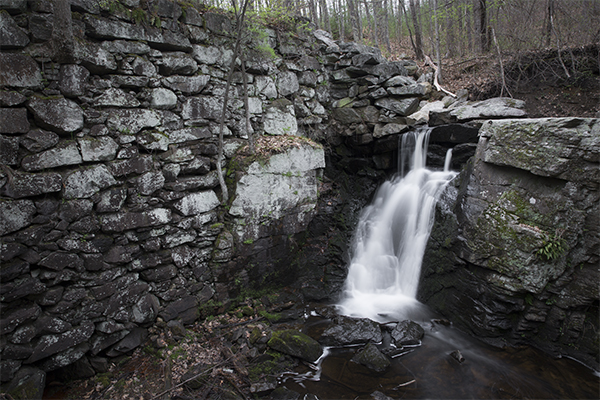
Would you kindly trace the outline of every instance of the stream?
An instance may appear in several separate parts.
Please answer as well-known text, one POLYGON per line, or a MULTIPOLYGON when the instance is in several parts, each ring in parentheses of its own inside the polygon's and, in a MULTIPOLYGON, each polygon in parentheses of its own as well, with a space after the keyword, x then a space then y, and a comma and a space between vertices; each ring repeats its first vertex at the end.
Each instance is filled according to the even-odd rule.
MULTIPOLYGON (((529 347, 500 349, 489 346, 455 329, 449 321, 443 320, 427 307, 416 300, 422 260, 433 222, 436 203, 446 184, 457 175, 449 169, 451 151, 447 155, 444 171, 433 171, 426 168, 426 159, 429 128, 403 135, 398 176, 382 185, 371 205, 363 210, 354 237, 352 257, 342 299, 336 306, 340 314, 355 317, 366 317, 383 324, 409 320, 419 323, 426 330, 420 346, 405 347, 382 375, 350 360, 360 347, 329 348, 316 365, 302 364, 294 374, 283 378, 283 385, 303 395, 310 393, 320 399, 342 399, 373 398, 372 393, 377 391, 393 398, 428 399, 599 399, 600 375, 571 359, 555 359, 538 350, 529 347)), ((313 337, 318 337, 328 322, 324 317, 310 316, 303 330, 313 337)), ((390 334, 384 330, 384 341, 376 345, 382 350, 390 347, 390 334)))

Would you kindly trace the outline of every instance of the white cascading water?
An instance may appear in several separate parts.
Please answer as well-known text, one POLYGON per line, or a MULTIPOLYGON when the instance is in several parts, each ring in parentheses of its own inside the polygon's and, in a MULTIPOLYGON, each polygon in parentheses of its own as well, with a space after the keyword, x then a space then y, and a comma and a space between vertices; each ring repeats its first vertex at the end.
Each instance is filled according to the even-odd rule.
POLYGON ((447 153, 444 171, 433 171, 426 168, 426 158, 429 135, 431 130, 427 128, 403 135, 400 160, 400 176, 386 182, 380 187, 372 204, 362 212, 354 238, 353 252, 342 301, 339 305, 343 314, 380 320, 386 316, 401 314, 415 305, 422 260, 434 219, 435 205, 445 186, 457 173, 449 171, 451 151, 447 153), (405 163, 410 167, 408 173, 403 177, 405 163))

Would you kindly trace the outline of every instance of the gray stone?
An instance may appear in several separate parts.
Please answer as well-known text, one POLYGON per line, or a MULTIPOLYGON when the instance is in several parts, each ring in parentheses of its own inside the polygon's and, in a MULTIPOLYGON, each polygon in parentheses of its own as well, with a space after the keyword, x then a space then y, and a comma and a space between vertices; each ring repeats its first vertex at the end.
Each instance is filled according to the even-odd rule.
POLYGON ((9 303, 27 296, 40 294, 46 290, 46 286, 36 278, 30 277, 25 277, 25 278, 16 280, 9 283, 3 283, 2 288, 2 295, 0 296, 0 300, 4 302, 9 303))
POLYGON ((391 78, 386 81, 385 80, 384 86, 390 88, 388 87, 404 86, 408 86, 413 85, 417 83, 414 79, 414 78, 407 76, 398 75, 391 78))
POLYGON ((209 12, 204 14, 204 18, 206 23, 206 28, 210 31, 218 35, 230 36, 233 32, 232 22, 226 15, 209 12))
MULTIPOLYGON (((3 312, 0 322, 0 334, 4 335, 13 332, 16 328, 21 326, 27 322, 36 320, 41 315, 41 308, 36 304, 24 306, 7 312, 3 312)), ((27 343, 36 335, 36 330, 27 328, 27 332, 22 332, 22 334, 15 333, 11 339, 11 342, 17 344, 22 344, 27 343)))
POLYGON ((120 39, 132 40, 133 41, 146 40, 147 37, 143 26, 116 20, 110 20, 94 16, 86 15, 84 19, 86 26, 86 34, 92 37, 111 40, 120 39))
POLYGON ((171 220, 171 211, 163 208, 157 208, 146 212, 138 213, 133 212, 104 215, 101 220, 102 230, 106 232, 117 232, 144 227, 154 226, 168 224, 171 220))
POLYGON ((0 90, 0 107, 12 107, 23 104, 27 99, 27 97, 19 93, 14 91, 10 91, 0 90))
POLYGON ((20 14, 26 12, 27 8, 27 0, 0 0, 0 9, 5 10, 11 14, 20 14))
POLYGON ((71 253, 59 251, 50 254, 39 262, 39 265, 53 270, 59 271, 65 268, 71 268, 75 270, 80 270, 83 266, 83 261, 78 255, 71 253))
POLYGON ((388 98, 384 98, 376 100, 375 105, 379 107, 393 112, 401 116, 406 116, 411 114, 417 110, 419 102, 417 98, 398 99, 388 98))
POLYGON ((86 93, 87 81, 91 73, 83 66, 72 64, 64 64, 60 66, 59 81, 59 87, 63 95, 67 97, 74 97, 81 96, 86 93))
POLYGON ((166 322, 173 320, 180 319, 185 324, 190 324, 200 317, 198 306, 198 299, 194 296, 188 295, 170 304, 159 312, 159 316, 166 322))
POLYGON ((35 325, 40 334, 51 333, 63 333, 67 331, 72 329, 72 325, 59 318, 53 317, 46 315, 44 315, 36 320, 35 325))
POLYGON ((277 82, 276 84, 278 93, 281 97, 285 97, 295 93, 299 90, 299 86, 298 79, 296 73, 289 71, 280 72, 277 77, 277 82))
POLYGON ((354 318, 343 316, 339 316, 333 319, 333 325, 325 330, 320 337, 319 342, 327 346, 340 346, 349 345, 372 342, 377 343, 381 342, 382 338, 381 330, 378 323, 367 318, 354 318))
POLYGON ((56 147, 37 154, 25 157, 22 162, 22 167, 27 171, 35 171, 69 165, 77 165, 82 163, 82 159, 78 147, 76 143, 68 141, 64 141, 59 143, 56 147))
POLYGON ((79 344, 84 342, 90 338, 95 329, 94 324, 88 321, 84 321, 78 327, 64 333, 55 335, 46 335, 41 337, 32 354, 26 362, 31 363, 76 346, 79 344))
POLYGON ((151 170, 153 167, 153 163, 152 156, 148 155, 141 155, 135 157, 124 160, 115 161, 109 164, 110 170, 115 177, 119 177, 126 176, 132 174, 141 174, 151 170))
POLYGON ((459 103, 441 111, 430 111, 430 125, 433 126, 450 123, 460 122, 464 122, 476 119, 507 118, 517 118, 526 117, 526 113, 523 109, 525 105, 524 101, 510 98, 494 98, 481 101, 473 102, 459 103))
POLYGON ((178 192, 182 192, 190 190, 199 189, 210 189, 215 188, 218 184, 218 174, 214 171, 205 175, 188 177, 181 177, 175 181, 166 183, 165 186, 167 188, 178 192))
POLYGON ((19 137, 8 137, 0 134, 0 159, 2 159, 3 164, 13 166, 18 164, 19 160, 19 137))
POLYGON ((101 192, 100 199, 96 205, 96 211, 100 213, 112 212, 116 212, 120 210, 123 206, 127 197, 127 189, 123 188, 111 188, 111 189, 101 192))
POLYGON ((149 53, 151 49, 146 43, 123 40, 116 40, 112 41, 104 41, 101 45, 101 47, 110 52, 116 54, 136 54, 141 55, 149 53))
POLYGON ((342 108, 337 108, 333 110, 333 118, 341 123, 341 124, 346 125, 354 123, 361 123, 363 120, 359 114, 356 110, 351 108, 344 107, 342 108))
POLYGON ((72 222, 84 217, 90 214, 92 210, 93 206, 93 202, 91 200, 83 199, 66 200, 61 201, 59 212, 59 218, 68 222, 72 222))
POLYGON ((132 310, 132 322, 140 324, 150 323, 155 321, 158 314, 160 304, 158 299, 153 294, 147 294, 140 299, 134 306, 132 310))
POLYGON ((583 182, 587 181, 600 182, 600 170, 597 165, 600 160, 600 122, 596 119, 563 118, 559 119, 549 119, 534 119, 495 121, 488 121, 481 128, 480 135, 487 139, 484 149, 483 158, 485 162, 503 166, 510 166, 526 170, 537 175, 558 178, 576 182, 583 182))
POLYGON ((150 46, 162 51, 175 51, 192 52, 192 46, 188 38, 181 34, 168 30, 163 30, 158 28, 146 27, 146 34, 145 38, 150 46))
POLYGON ((291 330, 274 331, 267 344, 271 348, 282 353, 297 357, 312 363, 316 362, 320 358, 323 353, 323 350, 318 342, 307 335, 299 331, 289 329, 291 330))
POLYGON ((159 109, 171 109, 177 106, 177 96, 171 90, 163 88, 157 88, 152 90, 151 99, 151 107, 159 109))
MULTIPOLYGON (((155 4, 157 14, 160 16, 170 18, 174 20, 178 20, 183 13, 181 6, 168 0, 158 0, 155 4)), ((190 8, 192 7, 187 7, 190 8)))
MULTIPOLYGON (((3 258, 2 268, 0 270, 0 278, 4 284, 11 281, 23 274, 30 272, 29 263, 20 260, 8 261, 15 256, 19 255, 20 252, 26 250, 24 249, 19 249, 21 251, 13 253, 12 257, 6 254, 7 250, 11 251, 8 244, 2 246, 3 258)), ((9 244, 18 245, 15 243, 11 243, 9 244)))
POLYGON ((107 127, 122 134, 135 134, 144 128, 151 128, 159 126, 162 122, 162 118, 160 113, 154 110, 142 109, 121 109, 119 110, 113 110, 108 117, 107 122, 107 127))
POLYGON ((14 376, 21 367, 22 362, 18 360, 7 360, 5 359, 0 361, 0 382, 7 382, 13 379, 14 376))
POLYGON ((193 75, 198 69, 198 65, 192 56, 182 52, 175 52, 173 53, 163 53, 161 62, 159 65, 159 73, 166 76, 171 75, 193 75))
POLYGON ((78 104, 71 100, 63 98, 58 98, 44 99, 37 97, 32 97, 28 103, 28 107, 34 115, 36 121, 41 127, 55 131, 60 134, 68 134, 79 131, 83 128, 83 111, 78 104))
POLYGON ((111 81, 113 82, 113 86, 128 88, 137 89, 142 88, 148 86, 149 78, 145 76, 135 76, 115 75, 111 75, 111 81))
POLYGON ((264 116, 264 126, 263 128, 266 133, 274 135, 296 135, 298 131, 298 124, 296 119, 294 106, 288 101, 284 99, 280 99, 273 102, 271 106, 267 107, 264 116))
POLYGON ((31 367, 26 367, 21 369, 13 375, 15 376, 3 391, 15 399, 29 399, 33 400, 42 399, 44 392, 46 380, 46 373, 39 369, 31 367))
POLYGON ((144 343, 148 335, 147 329, 143 328, 136 327, 108 351, 107 354, 110 357, 114 357, 122 355, 127 353, 133 350, 139 346, 144 343))
POLYGON ((256 94, 262 94, 265 98, 269 99, 273 99, 277 98, 277 89, 275 83, 271 77, 265 76, 255 76, 255 88, 256 94))
POLYGON ((56 354, 54 354, 44 360, 39 364, 41 369, 47 372, 53 371, 67 366, 71 365, 82 358, 89 350, 90 346, 86 343, 82 343, 73 347, 70 347, 56 354))
POLYGON ((81 151, 82 160, 85 162, 90 161, 109 161, 115 159, 118 148, 119 148, 116 142, 111 138, 107 136, 93 137, 86 136, 77 140, 81 151))
POLYGON ((102 190, 106 188, 117 184, 117 182, 107 168, 103 165, 99 165, 94 167, 73 172, 65 178, 64 189, 64 197, 72 199, 75 198, 88 198, 102 190))
POLYGON ((29 88, 34 89, 42 87, 42 77, 40 69, 38 65, 30 56, 4 52, 0 54, 0 70, 3 72, 0 75, 0 86, 20 88, 29 88))
POLYGON ((387 92, 391 95, 397 96, 416 97, 423 97, 429 94, 432 89, 430 83, 415 83, 415 84, 403 86, 389 87, 387 88, 387 92))
POLYGON ((210 79, 210 75, 198 75, 194 76, 172 76, 164 78, 162 80, 163 85, 172 90, 176 91, 180 91, 184 94, 197 94, 201 92, 206 86, 210 79))
POLYGON ((140 106, 140 102, 136 99, 134 95, 130 93, 125 93, 122 89, 114 88, 108 88, 107 90, 103 91, 102 95, 95 99, 94 106, 99 107, 109 107, 130 108, 134 108, 140 106))
POLYGON ((0 236, 17 231, 29 225, 31 222, 36 211, 34 203, 29 200, 9 200, 0 202, 0 236))
POLYGON ((5 186, 1 190, 3 195, 13 198, 22 198, 35 196, 46 193, 59 192, 62 188, 62 178, 60 174, 56 173, 40 173, 36 174, 15 172, 5 186))
POLYGON ((23 108, 0 108, 0 121, 2 121, 0 124, 0 133, 9 134, 21 133, 25 133, 29 131, 30 126, 29 122, 27 118, 27 109, 23 108))
POLYGON ((34 130, 30 131, 25 135, 20 137, 20 144, 28 150, 32 152, 37 153, 41 151, 46 150, 56 145, 59 141, 59 137, 56 133, 39 129, 34 130))
POLYGON ((394 123, 390 123, 385 125, 377 124, 374 128, 373 137, 378 138, 407 131, 410 128, 406 125, 394 123))
POLYGON ((422 327, 418 324, 414 322, 409 320, 405 320, 398 323, 391 333, 392 338, 396 346, 400 347, 406 345, 420 345, 422 339, 424 335, 424 331, 422 327))
POLYGON ((217 207, 220 203, 214 191, 208 190, 189 194, 174 204, 175 209, 185 216, 196 215, 210 211, 217 207))
POLYGON ((8 12, 4 10, 0 10, 0 47, 4 49, 16 49, 25 47, 30 41, 26 33, 17 25, 8 12))
POLYGON ((384 355, 380 352, 376 345, 372 343, 368 343, 365 347, 356 354, 351 360, 352 361, 361 364, 374 371, 378 373, 383 373, 391 364, 390 360, 384 355))
POLYGON ((193 97, 186 100, 183 104, 181 115, 183 119, 190 119, 194 120, 199 119, 207 119, 218 120, 221 115, 223 106, 221 101, 214 97, 200 96, 198 97, 193 97))
MULTIPOLYGON (((145 132, 137 136, 136 139, 137 143, 141 145, 146 151, 159 150, 165 152, 169 149, 169 138, 166 133, 159 132, 153 131, 145 132)), ((186 151, 191 154, 191 149, 172 149, 169 153, 169 155, 178 152, 184 152, 186 151)), ((163 153, 163 158, 165 158, 163 153)))
POLYGON ((137 75, 141 75, 147 77, 154 77, 157 73, 156 67, 149 61, 145 59, 140 57, 136 57, 133 62, 132 65, 133 72, 137 75))
POLYGON ((140 277, 145 280, 151 282, 160 282, 174 278, 177 274, 177 268, 173 265, 167 265, 154 268, 150 268, 140 272, 140 277))
POLYGON ((156 171, 152 172, 148 172, 144 174, 137 178, 137 187, 140 194, 145 195, 150 195, 163 187, 165 182, 165 178, 161 171, 156 171))
POLYGON ((81 43, 77 41, 77 55, 80 60, 82 65, 92 73, 101 75, 112 72, 117 70, 118 66, 114 56, 109 52, 96 43, 86 41, 81 43))

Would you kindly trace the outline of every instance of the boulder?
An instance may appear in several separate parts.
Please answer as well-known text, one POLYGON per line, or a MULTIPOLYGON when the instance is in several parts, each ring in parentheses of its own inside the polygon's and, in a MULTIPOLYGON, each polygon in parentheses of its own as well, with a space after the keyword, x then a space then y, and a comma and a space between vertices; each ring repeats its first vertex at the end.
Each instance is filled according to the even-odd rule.
POLYGON ((163 88, 156 88, 152 90, 151 99, 151 107, 158 109, 170 109, 176 107, 177 103, 177 96, 171 90, 163 88))
POLYGON ((3 195, 13 198, 20 198, 36 196, 41 194, 57 192, 62 189, 62 178, 60 174, 56 173, 39 173, 35 174, 15 172, 7 183, 1 190, 3 195))
POLYGON ((180 52, 175 52, 171 53, 163 53, 161 62, 159 64, 159 70, 160 74, 168 76, 171 75, 193 75, 198 70, 198 66, 194 58, 186 53, 180 52))
POLYGON ((400 116, 406 116, 411 114, 416 111, 418 106, 419 102, 417 98, 398 99, 390 98, 382 98, 375 101, 375 106, 391 111, 400 116))
POLYGON ((284 99, 280 99, 273 102, 266 110, 264 116, 264 129, 265 133, 273 135, 296 135, 298 131, 298 124, 296 119, 294 107, 292 103, 284 99))
POLYGON ((91 336, 95 329, 93 322, 85 321, 78 327, 64 333, 55 335, 48 335, 42 336, 34 349, 33 354, 27 359, 26 363, 32 363, 68 349, 72 348, 88 340, 91 336))
POLYGON ((383 373, 391 364, 390 360, 383 354, 379 350, 376 345, 372 343, 368 343, 365 347, 358 352, 352 357, 351 361, 355 362, 364 366, 378 373, 383 373))
POLYGON ((208 190, 189 194, 174 204, 175 209, 185 216, 196 215, 210 211, 217 207, 220 203, 214 191, 208 190))
POLYGON ((395 345, 399 347, 406 345, 420 345, 422 339, 424 335, 424 331, 422 327, 418 324, 414 322, 409 320, 405 320, 398 323, 390 334, 393 340, 395 345))
POLYGON ((355 318, 344 316, 339 316, 333 319, 333 325, 326 329, 320 337, 319 342, 327 346, 342 346, 369 343, 378 343, 382 341, 382 334, 381 329, 378 323, 367 318, 355 318))
POLYGON ((210 80, 210 75, 181 76, 170 76, 162 79, 163 85, 170 89, 174 91, 179 91, 184 94, 198 94, 203 90, 210 80))
POLYGON ((297 92, 299 90, 299 86, 298 79, 296 73, 289 71, 280 72, 277 77, 276 87, 280 97, 286 97, 297 92))
POLYGON ((307 335, 298 331, 289 329, 291 330, 275 331, 273 332, 271 337, 267 343, 270 348, 292 356, 297 357, 312 363, 316 362, 320 358, 323 353, 323 350, 318 342, 307 335))

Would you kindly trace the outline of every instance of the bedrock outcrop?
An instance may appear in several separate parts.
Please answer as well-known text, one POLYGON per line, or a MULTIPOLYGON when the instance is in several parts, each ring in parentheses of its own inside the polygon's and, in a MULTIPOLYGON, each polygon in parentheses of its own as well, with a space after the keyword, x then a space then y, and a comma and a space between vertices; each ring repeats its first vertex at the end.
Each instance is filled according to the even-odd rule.
POLYGON ((600 274, 598 267, 600 259, 600 192, 600 121, 596 119, 563 118, 486 121, 482 126, 476 155, 467 167, 446 190, 437 208, 436 221, 424 259, 419 298, 452 320, 462 328, 495 345, 532 344, 553 354, 573 357, 595 368, 599 368, 599 337, 598 314, 600 274))

